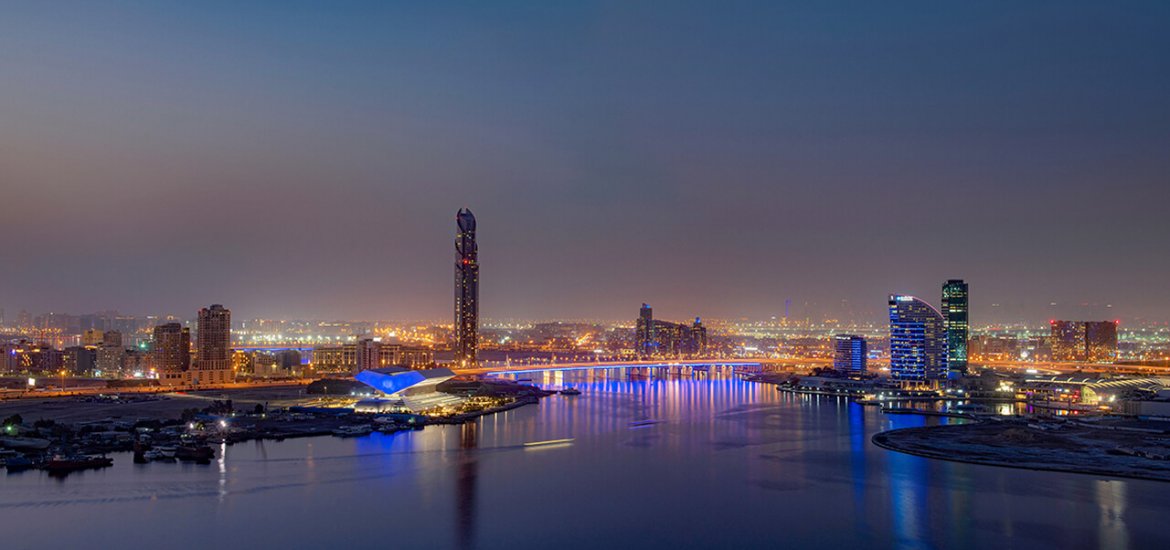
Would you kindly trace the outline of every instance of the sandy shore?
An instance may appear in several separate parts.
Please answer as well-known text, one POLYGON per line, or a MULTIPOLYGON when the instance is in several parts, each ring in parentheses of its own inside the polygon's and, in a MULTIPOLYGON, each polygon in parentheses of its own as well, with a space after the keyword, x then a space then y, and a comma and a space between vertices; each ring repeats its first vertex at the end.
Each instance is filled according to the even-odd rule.
POLYGON ((1112 429, 1119 425, 1106 421, 1096 428, 1070 422, 1044 424, 1049 429, 1039 429, 1024 421, 1010 421, 900 429, 877 433, 872 438, 873 443, 886 449, 929 458, 1005 467, 1067 472, 1162 481, 1170 481, 1170 460, 1143 457, 1124 453, 1137 452, 1162 454, 1170 453, 1170 435, 1112 429))

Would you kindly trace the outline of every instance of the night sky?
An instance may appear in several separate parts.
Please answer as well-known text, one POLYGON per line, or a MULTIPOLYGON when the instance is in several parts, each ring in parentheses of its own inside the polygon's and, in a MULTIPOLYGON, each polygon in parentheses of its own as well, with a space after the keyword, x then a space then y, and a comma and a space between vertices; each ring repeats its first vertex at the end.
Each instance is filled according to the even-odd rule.
POLYGON ((0 2, 0 308, 80 312, 106 309, 191 316, 200 306, 223 302, 240 318, 448 319, 452 314, 455 212, 466 205, 479 217, 483 318, 633 318, 644 300, 663 318, 777 316, 791 298, 794 316, 832 314, 880 323, 887 292, 918 294, 937 304, 942 281, 959 276, 971 283, 973 321, 1042 321, 1054 316, 1170 320, 1170 2, 863 2, 267 2, 0 2))

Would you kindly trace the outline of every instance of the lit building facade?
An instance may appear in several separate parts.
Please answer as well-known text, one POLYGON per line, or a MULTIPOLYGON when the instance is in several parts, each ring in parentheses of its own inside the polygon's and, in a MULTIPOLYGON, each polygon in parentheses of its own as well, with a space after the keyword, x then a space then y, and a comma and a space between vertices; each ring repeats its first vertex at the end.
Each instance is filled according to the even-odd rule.
POLYGON ((154 365, 160 382, 166 385, 181 385, 190 368, 190 330, 176 322, 156 326, 153 330, 152 352, 154 365))
POLYGON ((96 368, 97 356, 97 348, 90 346, 73 346, 64 349, 64 366, 75 375, 83 375, 91 372, 96 368))
POLYGON ((925 386, 938 387, 948 379, 946 339, 943 314, 928 303, 916 297, 904 295, 890 295, 888 300, 890 337, 889 346, 891 379, 905 386, 925 386))
POLYGON ((94 329, 86 329, 83 333, 81 342, 83 346, 100 346, 103 342, 104 334, 102 330, 94 329))
POLYGON ((199 310, 196 339, 196 359, 191 370, 192 383, 203 384, 220 384, 234 382, 232 365, 231 332, 231 311, 218 304, 199 310))
POLYGON ((478 299, 479 277, 478 254, 476 238, 476 219, 469 209, 459 209, 456 219, 458 230, 455 241, 456 254, 455 271, 455 335, 455 361, 457 366, 470 366, 476 364, 478 348, 478 299))
POLYGON ((867 370, 867 343, 863 336, 844 334, 834 336, 834 369, 840 372, 848 374, 864 374, 867 370))
POLYGON ((648 304, 643 303, 640 309, 639 315, 635 325, 635 347, 637 355, 648 356, 655 354, 655 343, 654 324, 652 308, 648 304))
POLYGON ((642 357, 664 356, 673 357, 703 355, 706 351, 708 342, 706 328, 697 316, 691 325, 657 320, 653 319, 652 308, 647 304, 643 304, 635 324, 635 352, 642 357))
POLYGON ((1052 360, 1057 361, 1085 361, 1084 349, 1085 335, 1085 326, 1084 322, 1056 320, 1050 323, 1050 343, 1052 351, 1052 360))
POLYGON ((107 375, 114 375, 122 373, 123 369, 123 363, 126 351, 121 345, 103 345, 96 350, 96 369, 107 375))
POLYGON ((1116 361, 1118 357, 1117 323, 1112 321, 1085 322, 1086 356, 1086 361, 1101 363, 1111 363, 1116 361))
POLYGON ((1091 322, 1056 320, 1051 322, 1050 342, 1052 351, 1052 359, 1056 361, 1110 363, 1116 361, 1118 352, 1117 323, 1112 321, 1099 321, 1091 322))
POLYGON ((947 358, 947 367, 952 376, 966 374, 968 369, 969 323, 969 293, 968 284, 959 278, 946 281, 942 288, 941 312, 944 318, 944 328, 946 332, 947 358))
MULTIPOLYGON (((337 346, 323 346, 315 348, 312 353, 312 367, 318 375, 352 375, 365 369, 359 369, 359 345, 355 343, 337 346)), ((431 367, 435 363, 433 350, 422 348, 408 347, 397 344, 389 344, 372 340, 371 345, 375 350, 377 363, 373 368, 383 368, 397 366, 415 369, 431 367)), ((369 365, 369 354, 363 357, 365 364, 369 365)))

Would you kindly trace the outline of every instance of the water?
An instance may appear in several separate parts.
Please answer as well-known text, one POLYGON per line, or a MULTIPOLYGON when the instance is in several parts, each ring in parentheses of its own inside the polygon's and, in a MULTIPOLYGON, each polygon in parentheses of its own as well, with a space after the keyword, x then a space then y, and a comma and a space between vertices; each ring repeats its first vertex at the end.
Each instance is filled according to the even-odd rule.
POLYGON ((949 419, 884 414, 837 398, 789 395, 721 373, 629 378, 629 370, 538 374, 535 381, 557 387, 568 383, 584 391, 580 397, 552 396, 543 403, 480 419, 479 423, 355 439, 320 438, 241 444, 224 448, 223 457, 209 466, 166 464, 133 465, 129 456, 116 456, 115 467, 53 479, 37 471, 0 477, 0 508, 5 548, 104 548, 127 544, 187 548, 645 548, 862 547, 866 548, 1087 547, 1164 547, 1170 540, 1162 526, 1170 505, 1170 484, 1008 469, 929 460, 882 450, 868 442, 873 433, 885 429, 945 422, 949 419), (526 448, 523 443, 573 437, 569 445, 526 448), (659 424, 631 428, 630 421, 661 420, 659 424))

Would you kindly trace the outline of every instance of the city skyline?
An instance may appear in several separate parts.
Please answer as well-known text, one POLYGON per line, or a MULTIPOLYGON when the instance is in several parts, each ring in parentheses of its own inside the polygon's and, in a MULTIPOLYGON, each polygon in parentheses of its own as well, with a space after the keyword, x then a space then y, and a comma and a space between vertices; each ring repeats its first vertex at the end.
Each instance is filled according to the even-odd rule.
POLYGON ((888 292, 935 297, 938 281, 961 277, 980 288, 971 303, 972 324, 1078 318, 1168 320, 1170 295, 1156 292, 1170 259, 1156 252, 1170 225, 1159 209, 1168 197, 1170 133, 1170 36, 1158 22, 1170 19, 1165 4, 1141 2, 1124 11, 1076 1, 1054 8, 1020 5, 1009 19, 978 5, 934 11, 856 3, 847 19, 822 6, 745 5, 741 11, 681 6, 506 6, 469 12, 435 6, 357 3, 302 19, 293 10, 258 4, 223 12, 188 6, 151 7, 115 2, 101 8, 76 4, 65 18, 51 5, 14 5, 0 25, 5 110, 0 156, 6 200, 0 203, 0 230, 10 259, 0 273, 0 303, 9 310, 182 312, 216 301, 265 317, 387 319, 447 318, 449 212, 466 204, 489 222, 482 318, 623 318, 627 304, 649 302, 673 317, 779 317, 790 299, 793 317, 848 317, 880 322, 888 292))

